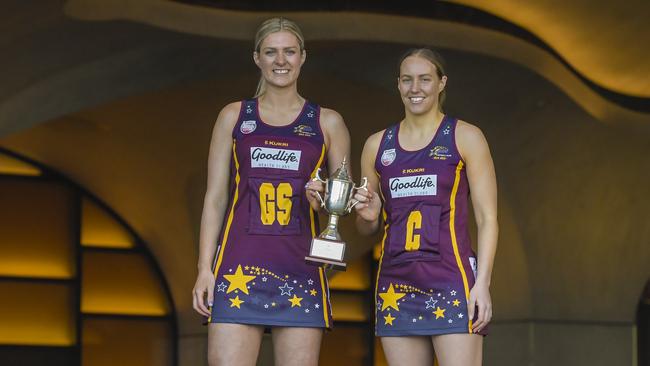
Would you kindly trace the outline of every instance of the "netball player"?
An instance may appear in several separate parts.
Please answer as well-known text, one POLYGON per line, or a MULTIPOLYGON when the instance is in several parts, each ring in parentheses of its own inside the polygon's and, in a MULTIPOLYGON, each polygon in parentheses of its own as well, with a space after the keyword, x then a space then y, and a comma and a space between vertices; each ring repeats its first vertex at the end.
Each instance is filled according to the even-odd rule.
POLYGON ((328 286, 322 268, 305 264, 312 237, 319 233, 317 214, 306 197, 305 184, 319 167, 337 167, 349 152, 349 134, 340 114, 306 100, 298 93, 297 82, 306 54, 302 33, 296 24, 284 18, 273 18, 264 22, 257 31, 253 59, 261 71, 261 78, 255 98, 232 103, 223 108, 216 121, 210 147, 207 191, 202 215, 198 275, 193 292, 193 305, 197 312, 209 318, 208 355, 210 365, 255 365, 264 329, 271 327, 276 365, 317 365, 323 329, 331 327, 331 311, 328 295, 328 286))
POLYGON ((362 153, 362 175, 369 177, 369 191, 360 190, 354 197, 362 202, 356 206, 358 230, 366 235, 378 231, 383 221, 384 233, 376 289, 376 333, 380 338, 389 365, 431 365, 434 361, 434 351, 441 366, 472 366, 482 364, 482 339, 492 315, 489 287, 497 241, 497 192, 494 168, 487 142, 477 127, 443 113, 441 109, 447 80, 440 58, 435 52, 427 49, 414 49, 406 53, 400 61, 397 82, 405 113, 404 119, 388 128, 369 137, 362 153), (469 196, 472 203, 478 229, 478 258, 471 248, 467 220, 469 196))

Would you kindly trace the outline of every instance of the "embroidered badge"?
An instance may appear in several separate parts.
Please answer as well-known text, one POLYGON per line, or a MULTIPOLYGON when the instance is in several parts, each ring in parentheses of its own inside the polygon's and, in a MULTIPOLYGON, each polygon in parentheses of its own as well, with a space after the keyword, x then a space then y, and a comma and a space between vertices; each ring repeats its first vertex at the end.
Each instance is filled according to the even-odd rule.
POLYGON ((240 127, 240 131, 244 134, 249 134, 256 130, 257 125, 255 120, 245 120, 247 121, 243 121, 240 127))
POLYGON ((387 166, 388 166, 393 163, 396 157, 396 150, 394 149, 387 149, 389 150, 384 150, 381 157, 381 161, 382 165, 387 166))

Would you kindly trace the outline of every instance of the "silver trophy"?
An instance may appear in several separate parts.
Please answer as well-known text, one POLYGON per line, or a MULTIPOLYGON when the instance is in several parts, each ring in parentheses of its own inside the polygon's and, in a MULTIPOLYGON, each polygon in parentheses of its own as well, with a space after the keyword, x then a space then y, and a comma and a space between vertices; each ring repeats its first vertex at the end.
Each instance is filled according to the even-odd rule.
POLYGON ((345 242, 343 242, 337 228, 339 217, 349 214, 354 206, 359 202, 352 198, 355 191, 361 189, 367 189, 367 178, 363 177, 361 186, 355 187, 354 183, 349 176, 346 167, 347 162, 345 156, 340 166, 329 179, 323 180, 320 176, 320 168, 312 180, 319 181, 325 184, 325 198, 322 197, 319 192, 316 192, 321 204, 329 214, 328 224, 324 231, 317 237, 312 239, 309 255, 304 258, 308 263, 335 269, 340 270, 346 270, 346 263, 343 262, 345 250, 345 242))

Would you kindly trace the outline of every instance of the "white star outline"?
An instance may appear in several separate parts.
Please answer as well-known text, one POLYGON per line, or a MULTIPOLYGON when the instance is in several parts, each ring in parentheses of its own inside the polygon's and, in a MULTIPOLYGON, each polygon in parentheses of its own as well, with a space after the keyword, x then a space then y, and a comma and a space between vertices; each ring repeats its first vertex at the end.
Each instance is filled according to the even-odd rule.
POLYGON ((224 282, 221 282, 217 287, 217 291, 220 292, 225 292, 225 290, 227 286, 224 282))
POLYGON ((433 297, 429 297, 431 298, 427 301, 425 301, 426 305, 426 306, 425 310, 431 308, 435 309, 436 303, 437 305, 438 300, 434 300, 433 297))
POLYGON ((290 287, 285 281, 284 286, 280 286, 278 287, 281 291, 281 296, 284 295, 292 296, 291 292, 293 289, 293 287, 290 287))

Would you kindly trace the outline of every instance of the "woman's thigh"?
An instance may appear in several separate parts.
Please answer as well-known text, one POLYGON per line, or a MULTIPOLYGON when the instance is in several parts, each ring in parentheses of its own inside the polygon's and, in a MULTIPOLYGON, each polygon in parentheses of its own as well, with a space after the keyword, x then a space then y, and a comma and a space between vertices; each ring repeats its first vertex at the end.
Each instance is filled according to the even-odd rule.
POLYGON ((323 328, 278 327, 274 327, 272 333, 275 365, 291 366, 295 365, 302 366, 318 365, 320 347, 323 334, 323 328))
POLYGON ((218 323, 213 323, 209 325, 208 334, 208 361, 210 366, 234 365, 237 366, 252 366, 256 364, 264 328, 262 326, 242 324, 218 323))
POLYGON ((482 363, 482 352, 483 336, 476 334, 468 334, 451 334, 432 336, 432 343, 435 349, 438 362, 440 366, 480 366, 482 363))
POLYGON ((425 336, 405 336, 401 337, 382 337, 381 340, 383 350, 389 365, 394 366, 398 365, 421 366, 429 366, 433 365, 434 359, 434 351, 429 337, 425 336))

